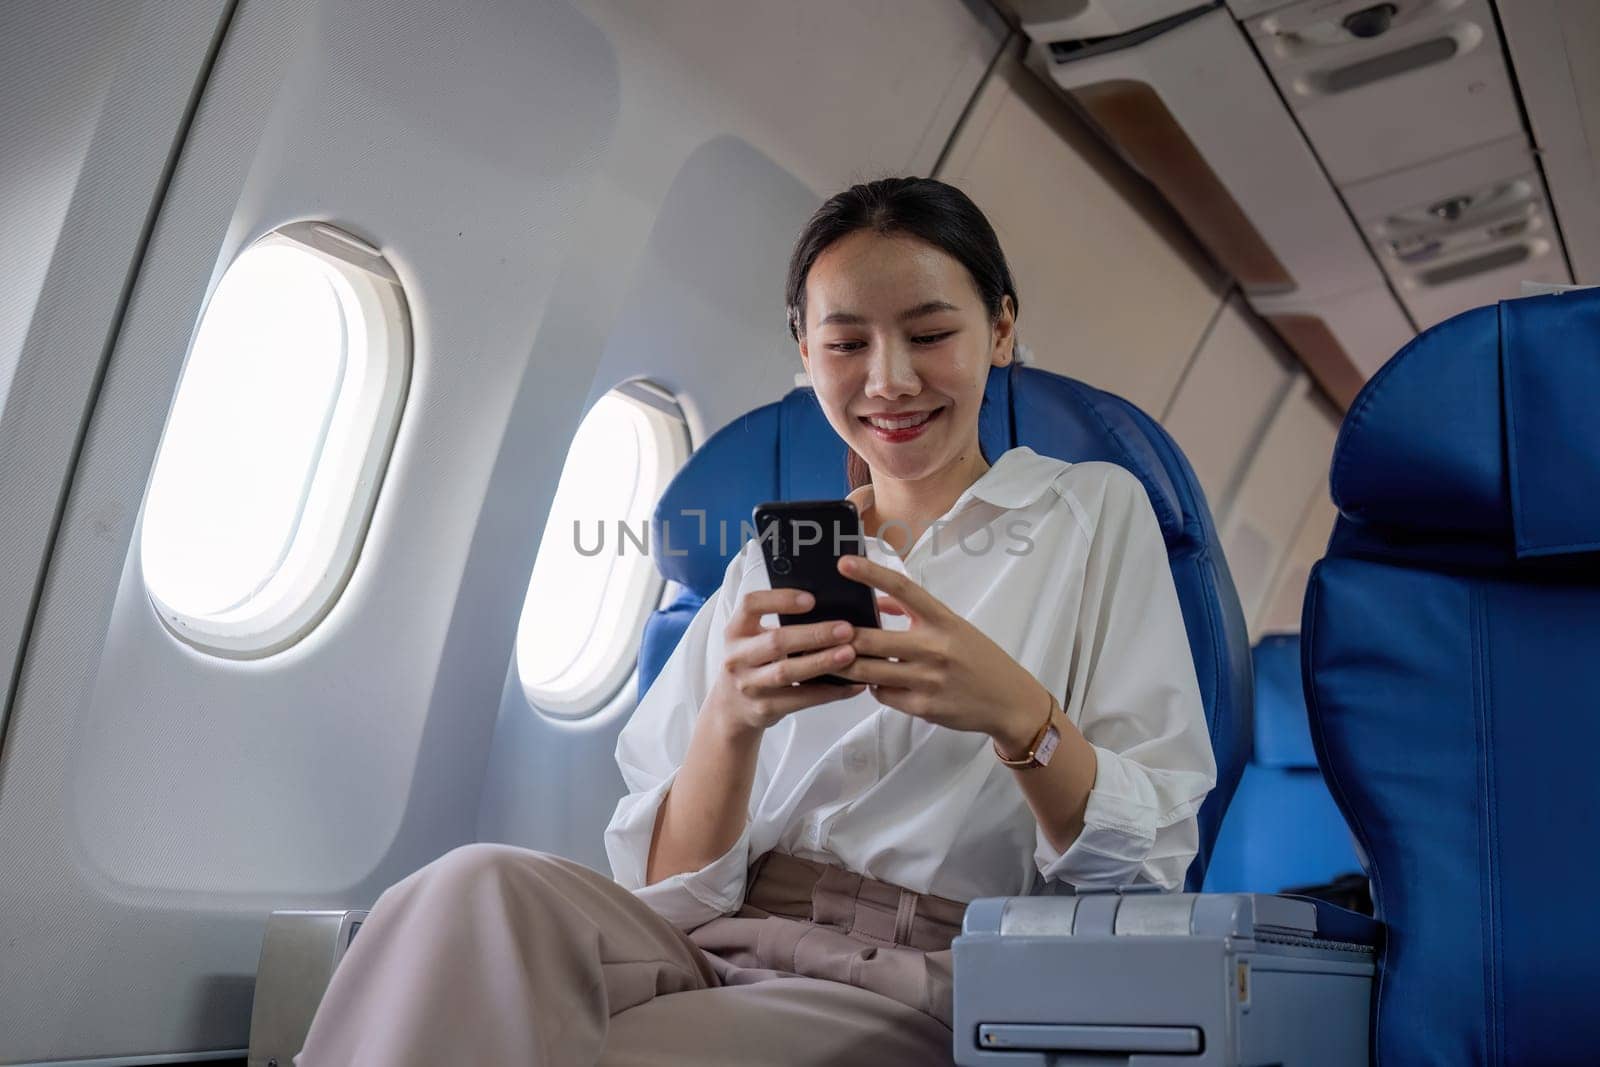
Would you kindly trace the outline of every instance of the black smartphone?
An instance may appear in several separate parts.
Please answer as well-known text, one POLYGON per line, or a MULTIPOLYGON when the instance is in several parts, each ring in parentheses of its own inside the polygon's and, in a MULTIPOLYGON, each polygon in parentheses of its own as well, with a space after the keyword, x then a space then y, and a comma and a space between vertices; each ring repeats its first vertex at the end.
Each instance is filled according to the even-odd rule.
MULTIPOLYGON (((802 589, 815 597, 812 610, 797 614, 779 614, 780 624, 787 625, 842 620, 858 627, 880 627, 875 590, 838 572, 837 561, 845 554, 865 555, 865 545, 856 506, 847 500, 769 502, 754 508, 755 529, 760 542, 771 587, 802 589)), ((837 685, 859 684, 826 673, 812 680, 837 685)))

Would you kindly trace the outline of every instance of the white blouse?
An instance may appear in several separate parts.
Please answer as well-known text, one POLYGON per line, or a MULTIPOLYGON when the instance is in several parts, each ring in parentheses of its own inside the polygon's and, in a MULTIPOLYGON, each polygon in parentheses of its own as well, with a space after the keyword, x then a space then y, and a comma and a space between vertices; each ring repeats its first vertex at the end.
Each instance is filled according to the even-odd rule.
MULTIPOLYGON (((868 557, 909 577, 981 630, 1060 698, 1065 712, 1095 749, 1098 769, 1079 837, 1061 854, 1044 837, 1011 771, 997 761, 988 735, 935 726, 878 703, 870 692, 798 711, 768 730, 761 743, 745 831, 728 851, 705 867, 645 886, 646 863, 657 812, 687 752, 696 716, 723 661, 724 630, 742 594, 769 586, 759 544, 751 540, 730 563, 721 587, 706 601, 620 735, 615 756, 630 793, 619 802, 604 838, 615 879, 685 931, 742 906, 748 864, 769 849, 829 862, 877 879, 958 901, 1029 893, 1037 875, 1081 887, 1150 882, 1177 889, 1198 846, 1197 811, 1217 776, 1188 642, 1159 527, 1141 482, 1121 467, 1101 462, 1070 464, 1018 447, 1003 454, 901 558, 874 538, 867 541, 868 557)), ((886 629, 906 629, 906 617, 885 615, 886 629)))

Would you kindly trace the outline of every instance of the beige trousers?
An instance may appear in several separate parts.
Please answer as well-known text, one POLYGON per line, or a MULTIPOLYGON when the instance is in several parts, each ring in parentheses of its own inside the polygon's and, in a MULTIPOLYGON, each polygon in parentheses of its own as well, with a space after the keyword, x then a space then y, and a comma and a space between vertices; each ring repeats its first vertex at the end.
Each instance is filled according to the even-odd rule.
POLYGON ((297 1063, 298 1067, 444 1065, 543 1067, 719 1065, 950 1064, 950 941, 958 931, 963 905, 906 891, 825 865, 769 853, 754 864, 744 908, 685 935, 612 880, 564 859, 509 846, 483 844, 460 847, 385 891, 332 978, 297 1063))

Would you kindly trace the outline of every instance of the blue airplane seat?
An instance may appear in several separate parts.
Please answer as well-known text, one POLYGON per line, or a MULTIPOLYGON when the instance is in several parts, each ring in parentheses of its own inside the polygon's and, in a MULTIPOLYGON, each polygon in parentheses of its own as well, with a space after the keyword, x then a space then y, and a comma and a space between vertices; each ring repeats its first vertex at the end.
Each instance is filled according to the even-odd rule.
POLYGON ((1273 892, 1328 883, 1361 869, 1352 836, 1322 777, 1312 744, 1300 669, 1299 634, 1273 634, 1262 637, 1253 650, 1255 689, 1253 753, 1223 820, 1205 879, 1205 892, 1273 892))
MULTIPOLYGON (((1144 484, 1161 527, 1189 637, 1220 778, 1200 813, 1201 849, 1187 877, 1191 888, 1201 884, 1216 832, 1248 755, 1252 693, 1248 638, 1242 612, 1201 487, 1175 442, 1154 420, 1123 399, 1054 373, 1015 364, 990 371, 980 414, 980 443, 991 460, 1018 444, 1068 461, 1111 461, 1131 470, 1144 484)), ((647 622, 639 659, 639 693, 642 698, 704 599, 720 586, 727 564, 740 548, 740 523, 750 524, 752 508, 767 500, 841 498, 847 491, 844 444, 830 426, 810 389, 798 388, 722 428, 698 449, 663 493, 653 518, 654 557, 663 575, 683 586, 679 597, 647 622)))
POLYGON ((1594 990, 1600 983, 1600 939, 1590 913, 1600 862, 1591 834, 1600 800, 1600 688, 1594 679, 1600 642, 1600 388, 1600 290, 1508 301, 1471 311, 1433 327, 1410 343, 1369 382, 1348 413, 1335 448, 1330 485, 1341 516, 1308 588, 1302 627, 1302 662, 1313 740, 1330 789, 1369 858, 1375 906, 1389 933, 1381 961, 1374 1045, 1377 1064, 1545 1064, 1592 1062, 1600 1045, 1594 990))

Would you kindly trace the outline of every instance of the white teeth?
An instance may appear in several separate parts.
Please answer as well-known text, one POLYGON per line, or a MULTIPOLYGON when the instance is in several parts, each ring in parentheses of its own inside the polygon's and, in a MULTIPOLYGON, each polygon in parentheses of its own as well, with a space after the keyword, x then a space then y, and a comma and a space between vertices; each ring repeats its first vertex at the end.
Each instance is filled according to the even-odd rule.
POLYGON ((874 417, 869 417, 868 420, 873 426, 888 430, 894 430, 903 429, 919 425, 927 421, 932 416, 933 412, 924 412, 915 415, 894 419, 874 417))

